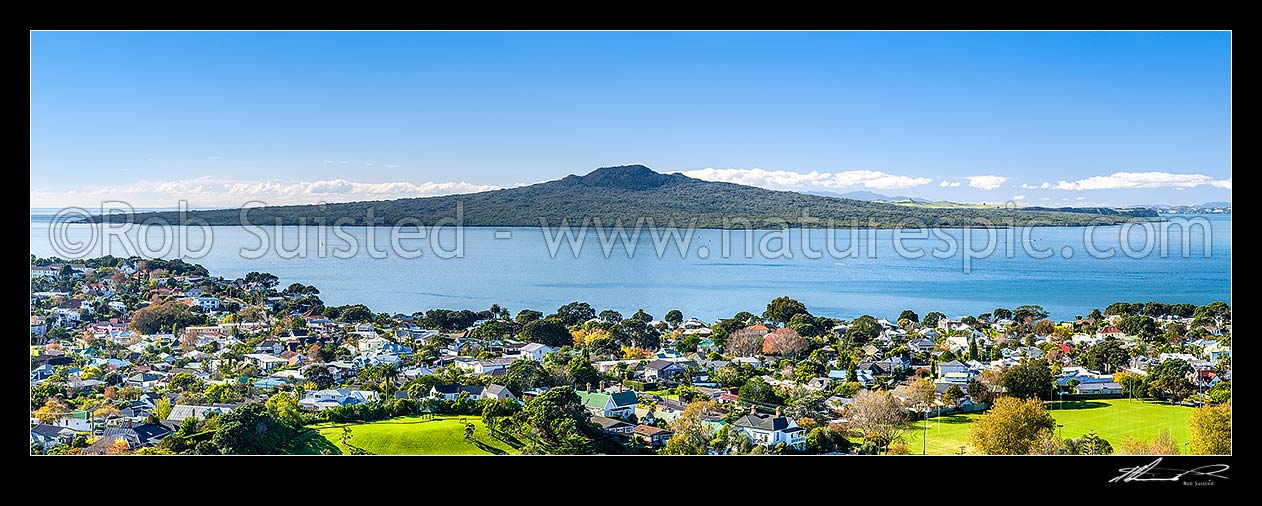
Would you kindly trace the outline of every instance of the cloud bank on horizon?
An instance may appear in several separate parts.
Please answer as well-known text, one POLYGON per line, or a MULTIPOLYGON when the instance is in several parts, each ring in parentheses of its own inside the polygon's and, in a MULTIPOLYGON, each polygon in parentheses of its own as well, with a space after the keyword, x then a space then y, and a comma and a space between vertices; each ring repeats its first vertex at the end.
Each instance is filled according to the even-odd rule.
MULTIPOLYGON (((253 200, 272 205, 289 205, 400 199, 480 192, 527 185, 521 182, 504 185, 475 184, 462 181, 428 182, 364 182, 340 178, 315 180, 249 179, 231 179, 204 176, 164 181, 141 180, 128 183, 80 186, 64 192, 31 188, 31 207, 91 206, 104 201, 124 201, 136 207, 174 207, 180 200, 199 207, 237 207, 253 200)), ((932 198, 960 202, 995 201, 1007 195, 1010 189, 1041 190, 1039 201, 1057 200, 1068 205, 1112 205, 1086 196, 1100 190, 1136 190, 1166 188, 1178 190, 1203 187, 1232 190, 1232 178, 1218 179, 1200 173, 1142 172, 1121 172, 1069 181, 1014 184, 1014 178, 990 174, 953 177, 936 180, 922 176, 893 174, 879 170, 817 171, 801 172, 784 170, 716 168, 681 171, 689 177, 710 181, 728 182, 772 189, 796 191, 823 190, 937 190, 932 198), (952 197, 951 193, 965 190, 973 193, 952 197)), ((1006 197, 1011 200, 1026 200, 1025 193, 1006 197)))

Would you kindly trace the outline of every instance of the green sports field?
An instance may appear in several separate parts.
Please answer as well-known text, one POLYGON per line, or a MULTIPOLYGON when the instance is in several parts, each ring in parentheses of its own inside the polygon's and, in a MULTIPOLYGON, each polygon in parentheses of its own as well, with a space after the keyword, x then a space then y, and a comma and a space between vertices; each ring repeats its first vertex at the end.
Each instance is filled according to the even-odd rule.
MULTIPOLYGON (((1143 400, 1121 399, 1102 399, 1098 400, 1053 402, 1048 406, 1053 417, 1062 427, 1057 430, 1062 438, 1078 437, 1093 430, 1116 447, 1125 436, 1143 439, 1153 438, 1161 429, 1168 429, 1173 437, 1180 445, 1190 439, 1186 422, 1193 408, 1143 400)), ((973 453, 968 443, 969 423, 981 414, 969 414, 932 418, 928 421, 927 438, 922 439, 925 429, 923 422, 915 422, 905 435, 909 452, 917 455, 927 446, 927 454, 959 454, 963 445, 967 454, 973 453)))
MULTIPOLYGON (((333 424, 329 423, 313 425, 295 443, 290 453, 301 454, 351 454, 353 449, 340 442, 343 425, 349 425, 353 431, 349 445, 369 454, 390 455, 471 455, 516 454, 521 452, 505 441, 490 436, 479 416, 438 416, 431 419, 416 417, 403 417, 366 423, 350 424, 333 424), (464 423, 460 420, 466 420, 476 426, 473 439, 464 440, 464 423)), ((509 441, 519 445, 516 440, 506 437, 509 441)))

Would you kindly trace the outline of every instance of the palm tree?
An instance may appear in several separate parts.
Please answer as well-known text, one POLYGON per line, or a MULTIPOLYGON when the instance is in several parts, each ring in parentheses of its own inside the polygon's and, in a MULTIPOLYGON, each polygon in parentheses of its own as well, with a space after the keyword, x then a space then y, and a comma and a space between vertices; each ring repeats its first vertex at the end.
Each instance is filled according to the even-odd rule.
POLYGON ((390 388, 401 372, 392 364, 386 364, 381 374, 384 380, 385 387, 386 399, 390 399, 390 388))

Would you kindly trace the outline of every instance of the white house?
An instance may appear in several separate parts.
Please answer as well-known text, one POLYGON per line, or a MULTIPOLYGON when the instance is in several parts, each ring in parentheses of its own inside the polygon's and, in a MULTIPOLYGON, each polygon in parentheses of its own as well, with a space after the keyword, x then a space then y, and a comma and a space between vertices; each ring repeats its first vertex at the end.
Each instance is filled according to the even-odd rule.
POLYGON ((538 343, 530 343, 520 348, 520 353, 521 357, 540 362, 543 360, 543 356, 553 351, 552 347, 538 343))
POLYGON ((288 360, 277 356, 263 353, 256 353, 243 355, 247 358, 255 362, 260 371, 267 372, 283 366, 288 365, 288 360))
POLYGON ((299 406, 309 410, 323 410, 331 407, 367 403, 379 397, 375 391, 343 389, 320 390, 309 392, 299 402, 299 406))
POLYGON ((745 415, 733 422, 732 426, 747 436, 755 444, 766 446, 773 446, 781 442, 799 449, 805 446, 805 430, 798 426, 796 422, 790 418, 782 416, 779 407, 774 415, 755 412, 757 407, 751 406, 750 413, 745 415))

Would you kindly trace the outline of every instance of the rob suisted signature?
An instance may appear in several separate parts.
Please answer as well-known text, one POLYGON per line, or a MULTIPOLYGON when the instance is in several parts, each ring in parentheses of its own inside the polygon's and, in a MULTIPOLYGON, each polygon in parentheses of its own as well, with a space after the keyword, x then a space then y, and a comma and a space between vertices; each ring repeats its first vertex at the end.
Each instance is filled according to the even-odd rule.
POLYGON ((1230 469, 1227 464, 1210 464, 1187 470, 1157 467, 1163 458, 1159 458, 1144 466, 1121 468, 1122 474, 1110 480, 1109 483, 1122 482, 1134 482, 1138 481, 1149 482, 1172 482, 1181 481, 1186 475, 1190 478, 1202 477, 1227 479, 1227 477, 1217 474, 1230 469))

